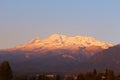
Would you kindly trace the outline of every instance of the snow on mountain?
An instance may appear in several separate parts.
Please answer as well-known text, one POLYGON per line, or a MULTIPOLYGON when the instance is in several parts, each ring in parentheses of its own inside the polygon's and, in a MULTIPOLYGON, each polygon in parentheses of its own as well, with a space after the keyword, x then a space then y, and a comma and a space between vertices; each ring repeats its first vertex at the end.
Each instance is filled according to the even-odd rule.
POLYGON ((113 45, 111 44, 106 42, 102 42, 97 40, 96 39, 91 37, 77 36, 71 37, 63 35, 57 34, 53 34, 53 35, 47 38, 48 39, 43 39, 43 40, 38 37, 33 39, 27 43, 19 46, 16 46, 16 49, 28 50, 41 49, 46 49, 50 50, 57 49, 67 49, 76 50, 82 47, 83 47, 98 46, 104 49, 106 49, 111 46, 113 45))
POLYGON ((62 56, 64 58, 69 58, 79 60, 81 61, 87 59, 85 58, 89 58, 99 52, 112 46, 112 44, 106 42, 102 42, 91 37, 79 36, 70 37, 68 36, 57 34, 55 34, 45 39, 41 39, 38 37, 35 38, 31 40, 26 43, 15 47, 15 48, 6 49, 3 51, 7 51, 12 53, 16 52, 14 53, 19 53, 24 54, 26 58, 30 57, 30 55, 52 55, 53 57, 53 55, 57 56, 55 55, 62 56), (35 54, 36 53, 38 54, 35 54))
POLYGON ((41 71, 45 72, 45 71, 49 72, 53 72, 58 71, 56 72, 62 71, 64 72, 65 70, 69 72, 70 71, 74 69, 77 71, 79 71, 79 69, 83 69, 86 70, 86 68, 88 65, 87 66, 80 63, 84 63, 90 61, 89 59, 97 54, 99 54, 100 51, 103 51, 112 46, 114 46, 111 44, 106 42, 102 42, 91 37, 85 36, 76 36, 70 37, 65 35, 55 34, 45 39, 41 39, 38 37, 31 40, 24 44, 17 46, 13 48, 8 49, 0 50, 0 61, 4 60, 8 60, 13 66, 12 67, 16 73, 17 71, 19 74, 21 70, 22 72, 24 68, 25 70, 25 71, 21 73, 23 73, 27 72, 28 74, 30 70, 31 72, 29 73, 34 73, 43 72, 41 71), (23 65, 25 66, 22 66, 23 65))

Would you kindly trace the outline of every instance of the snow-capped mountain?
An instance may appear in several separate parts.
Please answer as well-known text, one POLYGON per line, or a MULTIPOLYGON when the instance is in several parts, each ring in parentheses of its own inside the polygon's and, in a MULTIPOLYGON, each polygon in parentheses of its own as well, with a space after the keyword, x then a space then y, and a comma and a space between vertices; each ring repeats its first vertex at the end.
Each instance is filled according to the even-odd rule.
POLYGON ((5 49, 0 51, 0 61, 3 60, 8 60, 13 65, 14 71, 19 72, 18 70, 22 70, 24 67, 27 71, 32 70, 37 72, 44 71, 51 71, 49 72, 56 71, 66 70, 68 71, 74 67, 79 65, 81 62, 85 62, 93 56, 97 54, 99 52, 103 50, 107 49, 112 46, 114 46, 111 44, 106 42, 102 42, 91 37, 85 36, 77 36, 71 37, 63 35, 57 34, 55 34, 45 39, 41 39, 38 37, 31 40, 24 44, 17 46, 13 48, 5 49), (21 66, 21 64, 23 65, 25 66, 21 66))
POLYGON ((25 44, 18 46, 15 47, 15 49, 28 50, 33 50, 40 49, 38 50, 46 49, 50 50, 59 49, 66 49, 77 50, 81 48, 93 46, 98 46, 104 49, 106 49, 111 46, 113 45, 111 44, 106 42, 102 42, 95 39, 96 38, 88 37, 80 36, 70 37, 63 35, 55 34, 46 39, 43 39, 43 40, 38 37, 33 39, 25 44))
POLYGON ((27 58, 31 56, 29 55, 34 55, 32 54, 36 53, 40 55, 46 54, 53 55, 59 55, 65 58, 77 59, 78 60, 82 61, 82 58, 84 61, 84 58, 88 58, 92 56, 98 52, 102 50, 106 49, 112 46, 112 44, 106 42, 102 42, 98 40, 97 40, 94 38, 86 36, 78 36, 70 37, 65 35, 55 34, 54 34, 49 37, 45 39, 41 39, 38 37, 31 40, 24 44, 14 47, 15 48, 6 49, 3 51, 17 52, 15 51, 19 52, 22 51, 22 53, 24 53, 26 57, 27 58))

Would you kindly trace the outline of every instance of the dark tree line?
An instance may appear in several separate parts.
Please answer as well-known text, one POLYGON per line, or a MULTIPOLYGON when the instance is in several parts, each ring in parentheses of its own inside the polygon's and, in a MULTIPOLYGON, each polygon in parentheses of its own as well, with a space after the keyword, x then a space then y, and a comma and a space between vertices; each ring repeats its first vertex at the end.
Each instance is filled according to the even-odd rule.
POLYGON ((119 76, 115 76, 114 73, 114 71, 109 69, 106 69, 104 73, 98 73, 94 68, 93 72, 89 72, 82 74, 84 73, 81 73, 77 75, 77 79, 75 80, 120 80, 120 77, 119 76))
POLYGON ((114 71, 109 69, 106 69, 104 73, 100 73, 95 70, 97 69, 92 70, 94 71, 84 73, 80 73, 75 76, 71 76, 65 77, 65 75, 61 76, 59 75, 55 75, 52 77, 46 75, 48 74, 39 75, 39 74, 36 76, 29 77, 28 75, 28 77, 22 76, 20 76, 16 77, 12 75, 12 71, 8 61, 2 61, 4 62, 0 63, 0 80, 120 80, 120 74, 119 76, 115 76, 114 71))

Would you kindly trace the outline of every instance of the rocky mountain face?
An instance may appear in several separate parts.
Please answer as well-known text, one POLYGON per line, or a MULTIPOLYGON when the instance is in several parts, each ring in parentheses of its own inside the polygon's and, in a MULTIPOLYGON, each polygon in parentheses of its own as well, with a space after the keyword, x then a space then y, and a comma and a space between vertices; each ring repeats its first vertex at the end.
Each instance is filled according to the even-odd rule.
POLYGON ((120 45, 116 45, 116 46, 111 47, 98 53, 91 57, 91 61, 93 65, 91 65, 92 68, 92 66, 97 67, 95 68, 100 70, 101 68, 103 70, 104 69, 105 71, 105 68, 113 69, 115 72, 119 72, 120 74, 120 45))
MULTIPOLYGON (((95 58, 92 57, 103 54, 101 53, 100 52, 105 50, 114 45, 111 44, 106 42, 102 42, 95 39, 96 38, 80 36, 70 37, 63 35, 55 34, 53 35, 46 39, 43 39, 43 40, 37 37, 38 38, 33 39, 30 41, 24 44, 17 46, 13 48, 1 50, 0 53, 0 61, 5 60, 9 60, 15 72, 16 72, 20 73, 21 71, 27 74, 28 73, 45 72, 65 72, 69 71, 73 72, 74 71, 78 71, 81 66, 81 69, 83 65, 80 64, 82 63, 89 62, 89 58, 90 59, 94 61, 95 58), (72 69, 73 71, 70 70, 72 69)), ((99 59, 98 57, 97 59, 99 59)))

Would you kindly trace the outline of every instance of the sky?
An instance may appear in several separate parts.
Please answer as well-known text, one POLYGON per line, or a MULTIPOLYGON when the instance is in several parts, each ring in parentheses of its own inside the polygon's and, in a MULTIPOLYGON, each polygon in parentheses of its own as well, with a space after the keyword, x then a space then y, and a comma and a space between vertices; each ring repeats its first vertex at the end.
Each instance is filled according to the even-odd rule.
POLYGON ((20 44, 26 43, 28 41, 36 37, 40 37, 42 39, 46 38, 53 34, 63 34, 69 36, 81 35, 82 36, 91 36, 101 41, 104 41, 109 42, 115 44, 119 44, 120 42, 120 0, 0 0, 0 49, 8 48, 16 46, 20 44))

